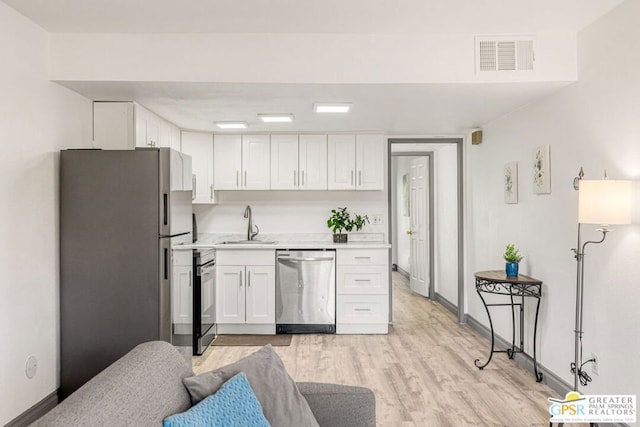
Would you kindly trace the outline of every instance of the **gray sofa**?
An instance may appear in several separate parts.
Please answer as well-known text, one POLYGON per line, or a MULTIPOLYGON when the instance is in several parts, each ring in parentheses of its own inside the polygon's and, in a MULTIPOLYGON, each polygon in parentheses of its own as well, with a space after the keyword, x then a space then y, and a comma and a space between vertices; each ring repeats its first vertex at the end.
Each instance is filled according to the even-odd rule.
MULTIPOLYGON (((193 371, 180 354, 168 343, 155 341, 139 345, 88 382, 33 425, 38 426, 159 426, 167 416, 187 410, 191 405, 189 394, 182 382, 182 378, 193 375, 193 371)), ((299 389, 306 399, 321 427, 366 427, 375 426, 375 396, 368 388, 318 383, 297 383, 299 389)))

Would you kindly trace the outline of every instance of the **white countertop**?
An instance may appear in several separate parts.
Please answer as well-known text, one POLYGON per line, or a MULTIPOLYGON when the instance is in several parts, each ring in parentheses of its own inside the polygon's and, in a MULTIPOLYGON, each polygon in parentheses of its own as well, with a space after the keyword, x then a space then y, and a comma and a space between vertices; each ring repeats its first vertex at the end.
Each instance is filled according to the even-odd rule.
POLYGON ((331 239, 331 235, 299 235, 264 235, 258 236, 257 240, 262 241, 271 241, 276 243, 233 244, 229 243, 222 243, 226 241, 241 240, 243 238, 236 235, 211 235, 200 236, 197 243, 176 245, 171 248, 175 250, 187 250, 213 248, 219 250, 235 250, 240 249, 244 250, 265 249, 387 249, 392 246, 382 240, 383 236, 379 234, 374 235, 358 234, 349 235, 349 243, 333 243, 331 239))

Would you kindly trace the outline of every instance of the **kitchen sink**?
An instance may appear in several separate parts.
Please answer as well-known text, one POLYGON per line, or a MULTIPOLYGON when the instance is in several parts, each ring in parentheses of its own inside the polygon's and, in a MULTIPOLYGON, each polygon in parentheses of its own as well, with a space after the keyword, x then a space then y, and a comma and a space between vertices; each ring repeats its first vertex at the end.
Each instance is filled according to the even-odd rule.
POLYGON ((232 240, 230 241, 223 241, 222 244, 238 244, 242 245, 246 244, 249 245, 270 244, 274 244, 278 242, 272 241, 251 240, 232 240))

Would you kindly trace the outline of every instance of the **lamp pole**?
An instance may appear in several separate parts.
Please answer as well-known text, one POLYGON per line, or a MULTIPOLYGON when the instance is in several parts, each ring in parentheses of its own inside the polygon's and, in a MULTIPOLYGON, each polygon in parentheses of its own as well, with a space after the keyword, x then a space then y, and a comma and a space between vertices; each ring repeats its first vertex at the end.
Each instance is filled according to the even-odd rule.
POLYGON ((574 365, 572 368, 574 375, 574 391, 578 392, 582 370, 582 347, 583 325, 583 306, 584 284, 584 255, 585 249, 588 244, 600 244, 605 240, 607 233, 611 231, 607 225, 602 225, 602 228, 598 229, 602 234, 601 239, 596 241, 587 241, 582 244, 581 239, 581 224, 578 222, 578 235, 577 247, 573 249, 577 263, 576 307, 575 334, 575 342, 574 365))

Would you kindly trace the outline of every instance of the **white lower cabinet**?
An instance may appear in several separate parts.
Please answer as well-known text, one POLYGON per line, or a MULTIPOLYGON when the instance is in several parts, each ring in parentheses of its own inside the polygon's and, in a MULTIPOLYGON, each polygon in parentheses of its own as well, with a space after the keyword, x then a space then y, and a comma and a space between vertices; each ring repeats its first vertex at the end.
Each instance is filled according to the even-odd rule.
POLYGON ((173 305, 172 308, 172 317, 173 329, 175 333, 182 334, 190 333, 193 321, 192 310, 193 274, 192 259, 192 255, 191 251, 173 251, 171 300, 173 305))
POLYGON ((336 334, 388 334, 389 306, 389 280, 388 249, 337 249, 336 284, 336 334))
POLYGON ((275 334, 275 252, 271 250, 217 250, 216 257, 216 322, 218 326, 218 333, 225 334, 275 334))

